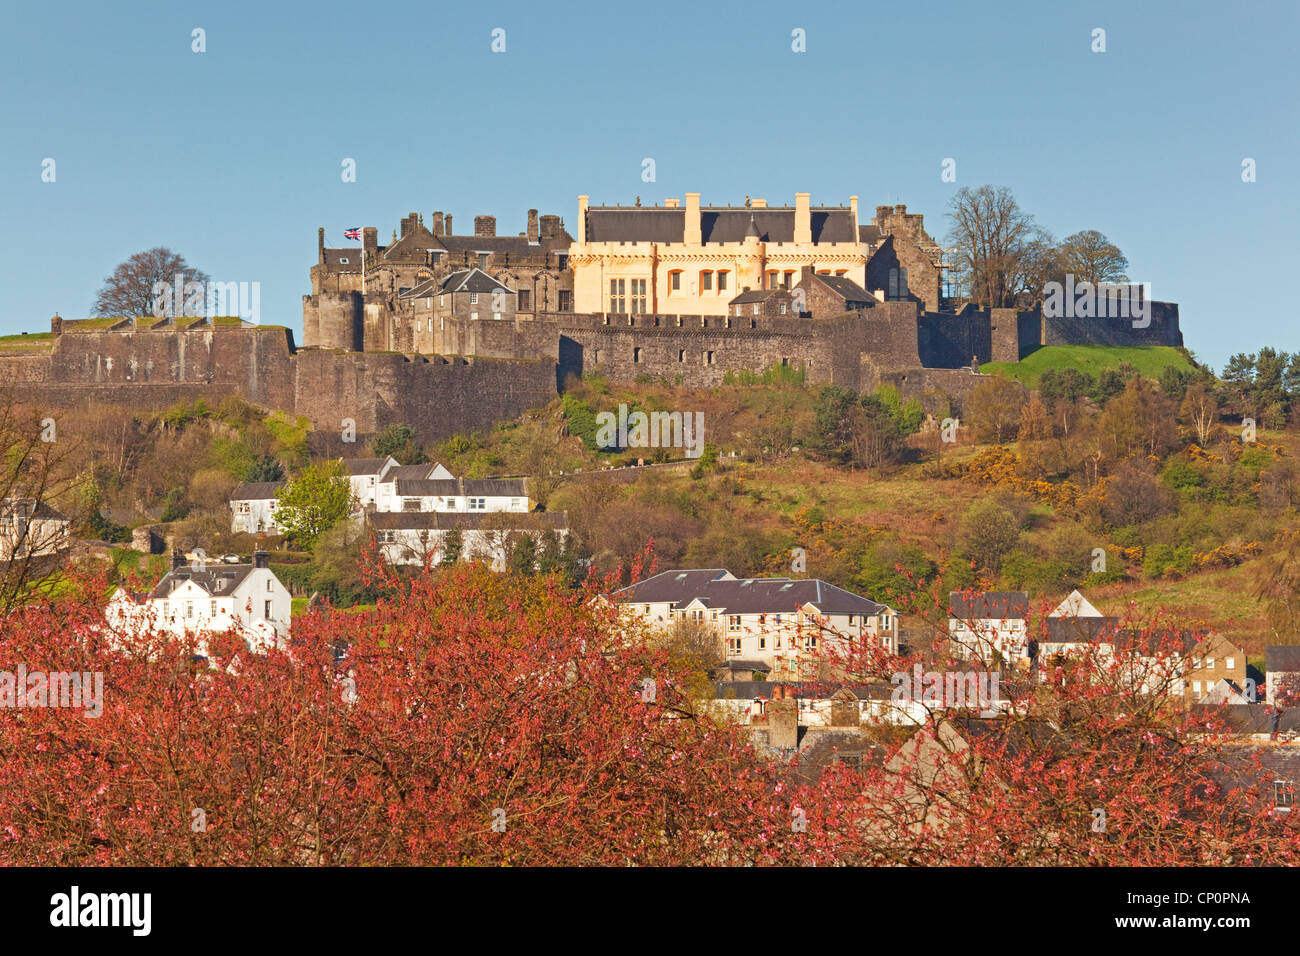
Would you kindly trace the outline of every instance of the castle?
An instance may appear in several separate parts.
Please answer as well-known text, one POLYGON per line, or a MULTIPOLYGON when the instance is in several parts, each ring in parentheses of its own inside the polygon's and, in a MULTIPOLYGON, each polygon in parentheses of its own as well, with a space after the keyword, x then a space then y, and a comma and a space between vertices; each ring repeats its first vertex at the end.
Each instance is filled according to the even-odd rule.
POLYGON ((886 381, 933 410, 947 403, 955 409, 979 380, 972 363, 1019 360, 1041 346, 1062 344, 1181 345, 1177 304, 1154 302, 1146 325, 1119 318, 1051 318, 1039 310, 983 309, 943 297, 943 252, 925 229, 923 217, 900 206, 878 206, 870 223, 860 224, 857 196, 842 206, 813 206, 806 192, 780 207, 755 198, 740 206, 702 206, 696 193, 658 205, 594 206, 580 196, 575 238, 559 216, 528 212, 525 232, 498 237, 494 216, 476 216, 473 235, 455 235, 450 213, 408 214, 388 245, 379 245, 377 227, 365 227, 359 246, 327 248, 323 228, 303 305, 303 345, 296 348, 290 330, 218 319, 53 321, 51 352, 0 357, 0 382, 33 388, 50 405, 95 400, 163 408, 179 400, 236 394, 259 404, 307 416, 321 429, 335 429, 348 418, 363 435, 397 422, 412 424, 426 441, 487 426, 553 399, 570 375, 597 371, 618 383, 652 380, 688 387, 717 387, 730 374, 784 366, 802 369, 806 382, 870 389, 886 381))

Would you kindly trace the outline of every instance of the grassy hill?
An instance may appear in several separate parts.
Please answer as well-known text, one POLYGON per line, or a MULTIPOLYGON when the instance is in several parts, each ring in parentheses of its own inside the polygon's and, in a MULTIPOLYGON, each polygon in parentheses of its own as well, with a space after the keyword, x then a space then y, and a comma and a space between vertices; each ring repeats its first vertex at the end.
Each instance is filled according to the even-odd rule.
POLYGON ((1043 372, 1050 368, 1075 368, 1096 378, 1103 370, 1118 368, 1124 361, 1134 366, 1147 378, 1158 379, 1163 368, 1171 366, 1181 370, 1192 371, 1192 366, 1179 349, 1165 346, 1127 347, 1093 345, 1089 346, 1047 346, 1037 350, 1018 363, 995 362, 982 364, 979 371, 985 374, 1004 374, 1031 388, 1036 388, 1043 372))

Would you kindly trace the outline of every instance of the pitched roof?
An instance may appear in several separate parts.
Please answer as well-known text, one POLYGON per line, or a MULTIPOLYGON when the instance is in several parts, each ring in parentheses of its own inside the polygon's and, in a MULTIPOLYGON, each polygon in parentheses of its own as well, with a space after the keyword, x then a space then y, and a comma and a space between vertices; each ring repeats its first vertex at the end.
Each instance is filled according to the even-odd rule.
POLYGON ((1075 589, 1050 613, 1050 617, 1102 617, 1101 612, 1084 597, 1079 590, 1075 589))
POLYGON ((476 267, 468 270, 462 270, 449 274, 443 281, 440 289, 440 293, 477 292, 492 292, 501 290, 514 296, 514 292, 501 282, 476 267))
POLYGON ((43 500, 30 497, 0 499, 0 513, 6 516, 16 513, 28 518, 59 520, 66 521, 70 519, 43 500))
POLYGON ((757 302, 763 302, 775 296, 783 297, 787 299, 793 298, 787 289, 760 289, 743 291, 729 302, 729 305, 747 304, 757 302))
MULTIPOLYGON (((592 242, 638 242, 681 243, 685 239, 685 207, 662 207, 592 206, 587 209, 587 241, 592 242)), ((700 206, 701 240, 705 243, 738 243, 743 241, 750 228, 751 218, 761 241, 771 243, 792 243, 794 239, 795 206, 744 207, 700 206)), ((859 233, 849 207, 813 206, 810 210, 810 229, 814 244, 857 242, 859 233)))
POLYGON ((1026 618, 1028 611, 1028 592, 978 592, 969 594, 961 591, 951 591, 949 597, 950 617, 961 620, 981 620, 992 619, 1005 620, 1026 618))
POLYGON ((238 485, 231 494, 231 501, 258 500, 274 499, 279 489, 285 485, 286 481, 276 481, 272 482, 245 482, 238 485))
POLYGON ((760 578, 737 579, 725 571, 710 569, 701 571, 669 571, 615 592, 609 597, 631 603, 671 603, 680 608, 698 600, 710 608, 724 608, 730 613, 743 614, 792 612, 810 604, 820 613, 877 615, 886 610, 886 606, 818 579, 760 578))
POLYGON ((228 565, 210 565, 204 570, 199 570, 192 565, 169 571, 154 587, 147 595, 152 599, 166 598, 178 587, 190 580, 215 597, 227 596, 233 592, 254 569, 254 564, 228 565))
POLYGON ((1267 673, 1300 671, 1300 645, 1270 645, 1266 647, 1265 660, 1267 673))
POLYGON ((1300 707, 1282 711, 1263 702, 1238 705, 1197 703, 1189 705, 1188 716, 1209 725, 1216 716, 1226 722, 1226 732, 1236 734, 1268 734, 1300 731, 1300 707))
POLYGON ((409 480, 428 479, 434 470, 438 467, 437 462, 411 465, 399 465, 393 466, 384 471, 380 482, 385 484, 402 480, 409 480))
POLYGON ((821 282, 847 301, 868 302, 874 303, 876 298, 856 283, 844 276, 837 276, 813 273, 811 277, 821 282))
POLYGON ((344 468, 350 476, 378 475, 383 473, 390 461, 389 457, 381 458, 363 458, 341 459, 344 468))
POLYGON ((395 482, 395 495, 420 497, 427 496, 439 496, 443 497, 467 495, 473 496, 526 497, 526 479, 477 479, 455 478, 453 479, 400 479, 395 482))

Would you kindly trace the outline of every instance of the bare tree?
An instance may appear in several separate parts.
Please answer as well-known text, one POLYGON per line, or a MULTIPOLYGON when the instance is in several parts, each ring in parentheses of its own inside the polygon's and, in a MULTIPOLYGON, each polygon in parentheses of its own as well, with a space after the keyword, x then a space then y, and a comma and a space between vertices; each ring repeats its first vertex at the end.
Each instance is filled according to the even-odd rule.
POLYGON ((98 293, 92 308, 95 315, 125 317, 154 316, 159 312, 169 315, 204 315, 206 302, 196 303, 184 289, 186 283, 206 283, 209 278, 206 273, 189 266, 184 257, 164 247, 156 247, 133 255, 114 269, 98 293), (156 288, 160 284, 172 290, 171 300, 176 292, 175 285, 178 275, 181 283, 180 301, 170 301, 170 308, 155 309, 159 294, 156 288))
POLYGON ((1014 306, 1019 293, 1028 290, 1036 297, 1041 296, 1041 288, 1030 289, 1034 276, 1043 269, 1050 240, 1034 223, 1032 217, 1021 209, 1008 188, 986 185, 973 189, 965 187, 956 193, 950 203, 951 230, 948 242, 955 247, 958 265, 967 280, 971 298, 980 305, 998 307, 1014 306))
POLYGON ((72 443, 60 440, 56 419, 39 417, 14 401, 11 393, 0 395, 0 447, 6 452, 0 462, 0 613, 7 612, 38 594, 40 585, 55 576, 71 542, 69 528, 84 524, 86 475, 75 467, 72 443))

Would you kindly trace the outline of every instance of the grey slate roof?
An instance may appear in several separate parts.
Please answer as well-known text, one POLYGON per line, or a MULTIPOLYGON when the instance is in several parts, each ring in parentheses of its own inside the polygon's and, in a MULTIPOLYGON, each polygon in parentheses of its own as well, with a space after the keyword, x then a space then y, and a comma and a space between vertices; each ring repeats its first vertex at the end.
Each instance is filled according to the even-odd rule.
POLYGON ((342 459, 343 465, 349 476, 379 475, 388 461, 387 457, 382 458, 364 458, 342 459))
POLYGON ((439 291, 443 293, 470 292, 491 292, 502 290, 511 295, 515 293, 505 285, 478 268, 453 272, 445 278, 439 291))
POLYGON ((437 466, 436 462, 412 465, 399 465, 388 468, 381 477, 381 482, 386 484, 400 480, 411 480, 428 479, 432 472, 437 466))
POLYGON ((466 495, 473 496, 526 497, 526 479, 478 479, 456 478, 454 479, 398 479, 395 483, 395 493, 400 496, 422 497, 427 496, 440 496, 444 497, 466 495))
POLYGON ((7 498, 0 500, 0 515, 8 516, 15 513, 28 518, 58 520, 69 520, 66 516, 43 500, 29 497, 20 497, 16 498, 7 498))
POLYGON ((949 596, 950 616, 959 620, 978 620, 995 619, 999 620, 1022 619, 1027 615, 1029 602, 1027 592, 988 592, 967 594, 960 591, 952 591, 949 596))
POLYGON ((192 581, 214 596, 226 596, 233 592, 255 567, 251 564, 241 565, 214 565, 209 563, 206 570, 201 571, 192 566, 169 571, 148 594, 149 598, 166 598, 179 586, 188 581, 192 581))
POLYGON ((1282 711, 1263 702, 1237 705, 1223 704, 1191 704, 1188 709, 1189 717, 1209 724, 1212 718, 1219 717, 1226 722, 1226 732, 1236 734, 1267 734, 1300 731, 1300 707, 1282 711))
POLYGON ((846 277, 818 274, 814 274, 814 278, 822 282, 847 301, 869 302, 875 303, 875 297, 869 293, 859 285, 846 277))
POLYGON ((730 301, 728 305, 734 305, 764 302, 774 296, 780 296, 788 299, 792 297, 788 290, 780 289, 768 289, 766 290, 751 290, 742 292, 730 301))
POLYGON ((1045 619, 1046 633, 1043 640, 1050 643, 1086 643, 1096 641, 1100 636, 1112 637, 1116 635, 1120 619, 1116 617, 1049 617, 1045 619))
POLYGON ((238 485, 231 494, 231 500, 259 500, 274 499, 279 489, 285 485, 285 481, 277 481, 273 482, 245 482, 238 485))
POLYGON ((1266 673, 1283 672, 1295 672, 1300 671, 1300 645, 1268 645, 1265 650, 1266 673))
MULTIPOLYGON (((685 207, 654 207, 594 206, 587 209, 587 238, 589 242, 640 242, 681 243, 684 237, 685 207)), ((700 206, 701 240, 706 243, 741 243, 749 231, 751 218, 762 242, 794 242, 795 206, 770 206, 762 208, 700 206)), ((810 225, 813 243, 845 243, 858 241, 858 228, 848 207, 814 207, 810 211, 810 225)))
POLYGON ((698 599, 713 608, 724 608, 730 613, 740 614, 792 612, 808 604, 815 605, 822 613, 878 615, 885 610, 886 606, 817 579, 761 578, 727 580, 720 577, 730 572, 709 569, 704 571, 667 571, 613 593, 610 599, 632 603, 655 603, 672 602, 675 607, 683 607, 698 599))

